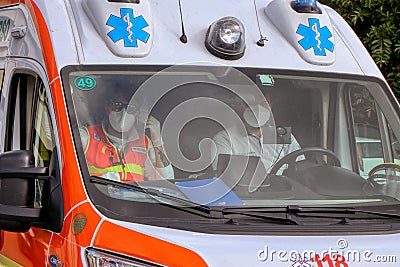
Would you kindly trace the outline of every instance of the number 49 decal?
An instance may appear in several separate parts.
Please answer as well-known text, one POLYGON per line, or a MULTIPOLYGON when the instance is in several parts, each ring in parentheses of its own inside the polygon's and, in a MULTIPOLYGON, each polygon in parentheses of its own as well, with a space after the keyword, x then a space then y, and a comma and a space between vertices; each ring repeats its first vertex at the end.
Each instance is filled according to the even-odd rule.
POLYGON ((79 76, 75 78, 74 82, 74 86, 79 89, 82 90, 88 91, 93 89, 96 85, 96 81, 94 78, 86 76, 79 76))

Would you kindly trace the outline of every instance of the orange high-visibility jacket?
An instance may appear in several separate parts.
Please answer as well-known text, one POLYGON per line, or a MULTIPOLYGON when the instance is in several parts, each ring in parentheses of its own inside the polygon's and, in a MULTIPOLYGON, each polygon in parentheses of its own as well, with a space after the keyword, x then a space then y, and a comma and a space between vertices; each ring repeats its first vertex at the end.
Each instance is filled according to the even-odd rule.
POLYGON ((144 134, 139 134, 139 138, 128 143, 123 151, 120 151, 109 141, 100 124, 95 126, 87 126, 86 128, 89 137, 85 153, 90 174, 98 176, 111 172, 119 173, 122 182, 144 181, 144 166, 147 154, 149 143, 148 139, 144 134))

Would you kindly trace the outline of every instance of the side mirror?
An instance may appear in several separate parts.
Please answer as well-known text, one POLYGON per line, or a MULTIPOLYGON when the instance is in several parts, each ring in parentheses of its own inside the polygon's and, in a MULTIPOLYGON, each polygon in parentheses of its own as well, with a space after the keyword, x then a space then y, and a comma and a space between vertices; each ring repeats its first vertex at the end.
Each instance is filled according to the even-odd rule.
POLYGON ((54 224, 54 217, 49 216, 49 209, 59 209, 58 214, 63 213, 62 206, 62 195, 60 179, 49 175, 49 169, 46 167, 34 167, 34 157, 32 151, 23 150, 19 151, 11 151, 0 154, 0 228, 7 231, 22 232, 27 231, 32 226, 36 226, 60 232, 61 228, 60 217, 54 224), (36 203, 37 185, 36 180, 43 181, 41 204, 36 203), (58 199, 54 208, 53 199, 58 199))

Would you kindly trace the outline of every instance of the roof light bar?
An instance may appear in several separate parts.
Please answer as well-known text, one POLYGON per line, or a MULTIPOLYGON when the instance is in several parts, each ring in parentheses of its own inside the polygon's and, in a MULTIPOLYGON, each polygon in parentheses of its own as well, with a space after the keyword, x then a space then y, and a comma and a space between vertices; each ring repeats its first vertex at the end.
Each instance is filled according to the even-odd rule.
POLYGON ((299 13, 321 13, 321 11, 318 7, 317 4, 317 0, 296 0, 293 7, 295 11, 296 11, 299 13))

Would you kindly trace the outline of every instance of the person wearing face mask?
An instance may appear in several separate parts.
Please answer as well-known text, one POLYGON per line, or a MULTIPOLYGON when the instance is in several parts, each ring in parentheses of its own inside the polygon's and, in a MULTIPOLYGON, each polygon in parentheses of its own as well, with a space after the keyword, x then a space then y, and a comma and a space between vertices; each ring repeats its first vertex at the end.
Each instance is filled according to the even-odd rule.
POLYGON ((138 182, 146 180, 167 179, 173 179, 174 175, 173 168, 165 154, 161 134, 159 121, 152 116, 148 116, 142 112, 134 105, 128 103, 122 95, 107 102, 105 109, 106 116, 100 125, 87 126, 80 129, 81 140, 84 148, 90 174, 108 179, 126 183, 138 182), (144 127, 149 129, 150 135, 149 137, 138 131, 135 126, 139 123, 145 124, 144 127))
POLYGON ((299 144, 295 137, 291 135, 290 144, 267 144, 264 142, 264 138, 268 138, 263 131, 271 117, 271 108, 272 104, 269 95, 265 94, 265 98, 258 101, 253 100, 250 106, 244 105, 239 105, 238 112, 243 122, 243 125, 237 125, 225 130, 219 132, 212 138, 216 147, 216 156, 212 164, 213 170, 217 169, 218 154, 224 154, 234 155, 255 156, 260 157, 266 170, 269 171, 276 162, 284 156, 294 151, 301 149, 299 144), (244 126, 246 133, 242 134, 239 128, 244 126))

